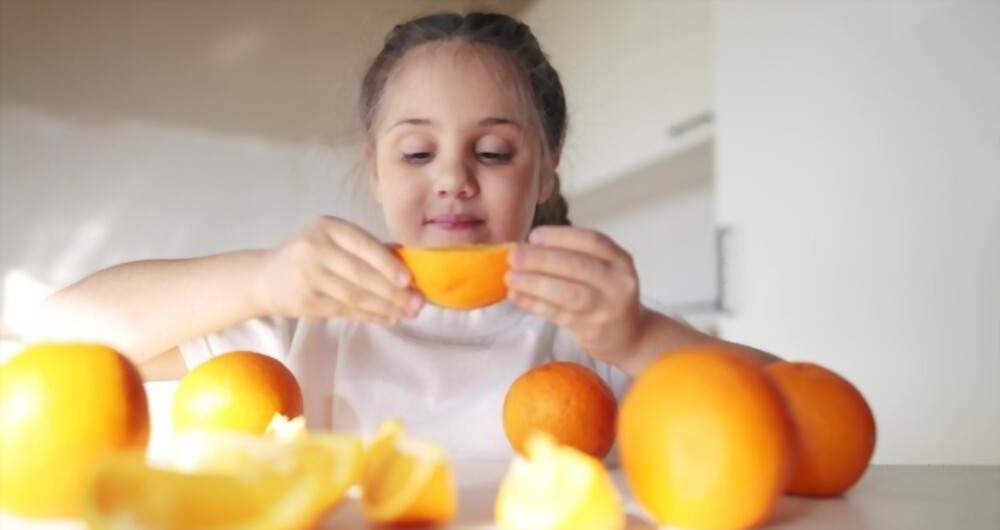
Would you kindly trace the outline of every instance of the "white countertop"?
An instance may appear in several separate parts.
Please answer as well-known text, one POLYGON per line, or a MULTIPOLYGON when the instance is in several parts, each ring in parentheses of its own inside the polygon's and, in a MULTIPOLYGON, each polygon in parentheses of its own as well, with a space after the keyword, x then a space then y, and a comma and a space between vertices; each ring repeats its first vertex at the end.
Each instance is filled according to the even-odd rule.
MULTIPOLYGON (((765 528, 797 530, 877 529, 896 530, 1000 530, 1000 466, 872 466, 861 481, 843 498, 818 500, 788 497, 783 500, 776 515, 765 528)), ((505 463, 466 462, 456 464, 456 477, 459 488, 459 512, 454 522, 433 528, 441 530, 493 530, 492 512, 497 486, 507 467, 505 463)), ((320 525, 321 530, 362 530, 376 527, 368 524, 354 501, 347 501, 320 525)), ((81 530, 85 525, 70 521, 43 524, 26 522, 0 515, 0 530, 81 530)), ((630 515, 629 530, 656 528, 643 517, 639 508, 626 496, 626 508, 630 515)), ((622 492, 626 494, 620 470, 612 473, 622 492)))
MULTIPOLYGON (((872 466, 860 482, 842 498, 817 500, 785 496, 776 514, 765 528, 805 530, 869 529, 904 530, 946 530, 979 529, 1000 530, 1000 466, 872 466)), ((461 463, 455 467, 459 486, 459 512, 454 522, 436 528, 451 530, 489 530, 495 528, 492 522, 492 509, 498 483, 507 466, 495 463, 461 463)), ((372 529, 376 527, 365 522, 356 505, 348 503, 332 514, 321 526, 322 530, 372 529)), ((628 530, 652 529, 656 526, 649 523, 636 504, 626 496, 626 510, 630 516, 628 530)), ((621 492, 628 494, 620 470, 614 470, 612 474, 621 492)))

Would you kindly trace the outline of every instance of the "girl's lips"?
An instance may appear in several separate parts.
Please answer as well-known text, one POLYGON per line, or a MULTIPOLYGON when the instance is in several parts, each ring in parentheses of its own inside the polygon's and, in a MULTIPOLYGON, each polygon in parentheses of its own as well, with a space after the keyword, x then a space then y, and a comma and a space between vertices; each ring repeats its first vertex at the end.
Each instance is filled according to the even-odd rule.
POLYGON ((465 230, 475 228, 483 224, 483 220, 477 217, 465 214, 445 214, 430 218, 425 223, 444 230, 465 230))

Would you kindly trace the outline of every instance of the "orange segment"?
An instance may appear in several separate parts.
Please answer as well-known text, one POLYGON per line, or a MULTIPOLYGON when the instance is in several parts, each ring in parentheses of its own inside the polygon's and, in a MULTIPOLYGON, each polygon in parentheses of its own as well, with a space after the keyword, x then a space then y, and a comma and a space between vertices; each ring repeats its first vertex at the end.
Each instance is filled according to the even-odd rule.
POLYGON ((171 412, 175 432, 193 429, 231 430, 256 434, 264 433, 276 412, 291 418, 303 414, 303 400, 301 390, 293 374, 278 360, 260 353, 241 351, 227 353, 208 360, 195 368, 185 376, 175 391, 171 412))
POLYGON ((398 421, 388 421, 382 425, 374 440, 366 451, 361 479, 362 495, 362 507, 367 516, 375 522, 403 524, 443 522, 453 518, 456 508, 456 495, 452 471, 443 448, 435 444, 407 436, 398 421))
POLYGON ((288 470, 307 462, 332 468, 332 473, 328 478, 339 497, 341 487, 345 490, 359 481, 363 459, 363 447, 360 439, 354 436, 327 432, 316 432, 304 437, 290 441, 249 435, 235 432, 205 431, 187 431, 176 436, 169 462, 170 467, 180 472, 195 473, 243 474, 269 472, 273 469, 288 470))
POLYGON ((149 438, 150 426, 146 395, 140 375, 130 361, 114 350, 98 345, 53 345, 31 346, 0 367, 0 509, 18 515, 37 518, 70 517, 79 515, 87 479, 101 456, 110 451, 144 451, 149 438))
POLYGON ((504 277, 508 269, 508 255, 511 245, 507 244, 491 245, 473 245, 465 247, 426 248, 400 247, 396 252, 413 276, 415 285, 429 301, 442 307, 456 309, 472 309, 486 306, 502 301, 506 296, 507 291, 504 277))
POLYGON ((183 443, 177 447, 195 451, 194 457, 185 453, 183 461, 173 463, 185 471, 152 468, 139 456, 114 455, 106 460, 90 487, 85 515, 93 528, 101 530, 130 530, 136 528, 155 530, 209 528, 216 530, 308 529, 345 497, 347 489, 357 480, 362 454, 360 441, 352 437, 325 433, 301 441, 287 442, 235 433, 183 433, 183 443))
POLYGON ((251 479, 224 475, 192 475, 149 467, 139 457, 130 460, 118 459, 107 464, 95 478, 86 514, 87 522, 96 530, 129 530, 139 528, 147 530, 177 530, 191 528, 262 530, 273 528, 307 528, 321 516, 322 510, 314 504, 321 488, 317 477, 311 476, 296 480, 289 477, 274 477, 262 476, 251 479))
POLYGON ((623 530, 626 522, 621 499, 610 476, 599 460, 570 447, 558 445, 551 436, 535 432, 525 443, 526 458, 516 457, 500 487, 495 506, 496 523, 503 530, 572 530, 584 528, 591 530, 623 530))
POLYGON ((306 428, 306 422, 304 417, 300 416, 290 419, 282 414, 276 412, 265 430, 264 435, 282 441, 292 441, 304 439, 308 436, 308 432, 306 428))

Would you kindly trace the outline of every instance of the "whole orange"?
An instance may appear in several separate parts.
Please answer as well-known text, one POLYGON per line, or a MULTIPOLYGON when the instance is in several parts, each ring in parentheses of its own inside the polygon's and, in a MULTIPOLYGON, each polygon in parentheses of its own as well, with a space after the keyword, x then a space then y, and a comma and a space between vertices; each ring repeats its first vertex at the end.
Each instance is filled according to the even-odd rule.
POLYGON ((112 349, 97 345, 32 345, 0 367, 0 510, 38 519, 80 516, 86 484, 98 460, 108 452, 132 450, 144 453, 149 438, 150 426, 146 394, 140 375, 130 361, 112 349))
POLYGON ((508 269, 509 244, 495 244, 491 245, 472 245, 461 247, 422 248, 400 247, 395 251, 411 273, 416 287, 429 301, 439 306, 454 309, 472 309, 486 306, 502 301, 506 296, 507 291, 504 277, 508 269))
POLYGON ((782 362, 770 365, 768 369, 782 391, 789 405, 795 426, 799 450, 793 466, 792 477, 787 489, 788 493, 807 496, 834 496, 842 494, 857 482, 867 468, 875 449, 876 437, 876 426, 873 414, 862 394, 845 378, 819 365, 802 362, 782 362))
POLYGON ((303 411, 303 399, 301 390, 293 374, 278 360, 262 354, 248 351, 236 351, 215 357, 199 365, 186 375, 176 389, 172 404, 173 429, 177 432, 196 429, 219 430, 231 430, 259 434, 264 432, 277 412, 291 418, 301 415, 303 411))
POLYGON ((588 368, 577 363, 557 361, 535 367, 515 380, 507 392, 503 409, 503 424, 506 435, 513 448, 520 454, 524 455, 524 443, 534 431, 548 432, 559 444, 567 445, 597 458, 604 458, 614 442, 617 407, 615 397, 604 381, 588 368))
POLYGON ((790 415, 777 387, 764 370, 746 357, 728 350, 704 347, 664 355, 648 367, 636 380, 623 402, 618 428, 619 451, 625 476, 637 500, 659 523, 693 529, 743 529, 763 524, 773 511, 787 483, 793 454, 793 433, 790 415))

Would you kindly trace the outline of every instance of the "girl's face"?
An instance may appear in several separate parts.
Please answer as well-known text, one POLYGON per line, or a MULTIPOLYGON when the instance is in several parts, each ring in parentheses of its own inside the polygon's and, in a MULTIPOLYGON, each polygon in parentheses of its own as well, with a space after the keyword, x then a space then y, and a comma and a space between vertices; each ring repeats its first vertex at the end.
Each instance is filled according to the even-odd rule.
POLYGON ((450 246, 523 240, 529 232, 535 207, 550 195, 557 156, 544 156, 537 117, 518 91, 523 82, 514 68, 504 61, 501 52, 488 47, 450 42, 425 45, 409 51, 392 72, 384 90, 372 132, 374 152, 368 152, 376 199, 382 206, 389 231, 399 244, 414 246, 450 246))

